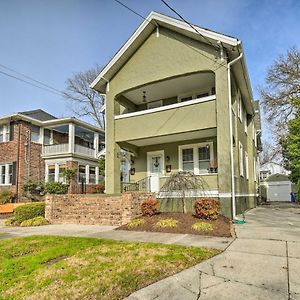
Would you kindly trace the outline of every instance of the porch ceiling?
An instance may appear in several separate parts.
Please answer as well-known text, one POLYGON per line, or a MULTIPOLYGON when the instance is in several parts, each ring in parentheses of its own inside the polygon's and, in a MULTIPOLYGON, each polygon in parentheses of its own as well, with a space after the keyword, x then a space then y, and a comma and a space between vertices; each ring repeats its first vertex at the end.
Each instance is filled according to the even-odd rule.
POLYGON ((147 102, 150 102, 158 100, 165 99, 196 90, 200 90, 204 88, 208 88, 215 86, 215 81, 214 74, 210 72, 204 72, 206 73, 201 73, 186 75, 166 80, 159 82, 152 83, 148 85, 126 92, 123 95, 135 104, 137 105, 142 104, 143 96, 143 91, 146 91, 147 102))
POLYGON ((158 144, 162 144, 175 142, 206 138, 216 136, 217 134, 217 128, 212 128, 208 129, 188 132, 185 133, 173 134, 162 136, 148 138, 144 139, 140 139, 131 141, 127 141, 128 143, 138 147, 153 145, 158 144))

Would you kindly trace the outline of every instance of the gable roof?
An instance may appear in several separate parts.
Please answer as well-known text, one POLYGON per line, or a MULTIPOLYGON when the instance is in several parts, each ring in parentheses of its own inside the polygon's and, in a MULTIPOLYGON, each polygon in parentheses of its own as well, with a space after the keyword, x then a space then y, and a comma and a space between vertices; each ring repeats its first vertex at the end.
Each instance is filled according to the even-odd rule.
MULTIPOLYGON (((156 27, 163 27, 204 43, 213 43, 217 48, 220 43, 226 50, 230 60, 232 60, 239 56, 243 51, 242 44, 239 39, 226 35, 194 25, 193 28, 188 24, 183 21, 162 14, 157 12, 151 12, 146 19, 119 50, 103 69, 96 79, 92 82, 90 86, 101 93, 106 94, 106 85, 122 67, 126 62, 140 46, 149 36, 156 27), (198 34, 195 29, 199 32, 198 34)), ((252 100, 253 99, 251 86, 244 55, 237 63, 233 65, 232 69, 239 72, 238 73, 237 79, 244 90, 242 93, 246 94, 252 100)))
POLYGON ((56 117, 40 109, 35 110, 28 111, 22 112, 17 113, 23 115, 24 115, 37 120, 41 121, 45 121, 57 119, 56 117))

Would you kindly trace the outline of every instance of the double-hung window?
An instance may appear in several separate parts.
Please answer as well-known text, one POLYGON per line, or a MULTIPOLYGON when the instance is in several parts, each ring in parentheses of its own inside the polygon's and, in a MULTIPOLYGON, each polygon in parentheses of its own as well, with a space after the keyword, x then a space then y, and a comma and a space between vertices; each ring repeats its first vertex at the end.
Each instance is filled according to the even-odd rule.
POLYGON ((7 164, 3 165, 0 165, 0 185, 11 185, 13 182, 13 164, 7 164))
POLYGON ((204 143, 189 145, 185 145, 179 146, 179 169, 183 171, 188 171, 192 172, 197 175, 200 174, 204 174, 208 173, 211 169, 211 163, 213 160, 213 142, 204 143))
POLYGON ((31 141, 33 142, 37 142, 37 144, 40 140, 40 128, 39 126, 31 125, 31 141))
POLYGON ((48 165, 48 181, 50 182, 54 182, 55 180, 55 165, 48 165))
POLYGON ((96 182, 96 167, 94 167, 90 166, 89 169, 89 183, 91 184, 95 184, 96 182))
POLYGON ((86 166, 84 165, 79 165, 79 167, 78 171, 79 171, 78 175, 78 179, 79 183, 86 182, 86 166))
POLYGON ((0 142, 4 142, 4 125, 0 125, 0 142))

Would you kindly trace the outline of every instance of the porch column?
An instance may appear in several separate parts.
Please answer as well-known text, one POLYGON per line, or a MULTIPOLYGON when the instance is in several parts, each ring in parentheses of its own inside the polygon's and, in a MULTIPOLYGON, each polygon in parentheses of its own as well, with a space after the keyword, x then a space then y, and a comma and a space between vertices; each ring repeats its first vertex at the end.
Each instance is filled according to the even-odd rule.
POLYGON ((99 166, 96 166, 95 169, 95 179, 97 185, 99 182, 99 166))
POLYGON ((228 102, 228 89, 231 87, 228 87, 227 72, 227 68, 222 67, 217 70, 215 74, 216 88, 216 95, 217 99, 216 103, 217 113, 217 136, 218 158, 218 186, 220 198, 222 213, 228 217, 232 217, 232 198, 231 179, 230 150, 230 140, 233 134, 230 130, 229 116, 228 111, 229 111, 228 102))
POLYGON ((96 159, 99 151, 99 133, 95 132, 94 133, 94 145, 95 153, 95 157, 96 159))
POLYGON ((55 177, 54 181, 57 182, 59 181, 59 164, 56 163, 55 166, 55 177))
POLYGON ((40 127, 40 142, 43 146, 44 144, 44 128, 40 127))
POLYGON ((49 165, 45 164, 45 182, 48 182, 48 178, 49 172, 48 166, 49 165))
POLYGON ((114 99, 114 95, 111 88, 110 91, 107 91, 106 100, 106 112, 105 116, 106 120, 106 128, 105 132, 106 150, 105 164, 106 168, 105 172, 105 176, 106 194, 113 194, 120 193, 121 189, 120 174, 120 160, 119 158, 120 148, 115 141, 115 122, 114 118, 116 114, 119 114, 120 110, 120 106, 114 99))
POLYGON ((86 165, 85 171, 86 179, 86 184, 89 184, 89 165, 86 165))
POLYGON ((69 126, 68 141, 68 145, 69 149, 68 149, 70 153, 74 153, 75 151, 75 125, 72 123, 70 123, 69 126))

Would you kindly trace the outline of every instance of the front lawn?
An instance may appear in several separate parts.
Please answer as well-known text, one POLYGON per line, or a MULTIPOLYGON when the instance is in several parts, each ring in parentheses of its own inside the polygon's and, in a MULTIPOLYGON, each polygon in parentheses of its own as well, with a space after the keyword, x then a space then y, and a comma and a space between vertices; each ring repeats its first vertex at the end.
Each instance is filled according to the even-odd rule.
POLYGON ((56 236, 34 236, 23 238, 0 240, 0 299, 122 299, 134 291, 198 263, 219 253, 219 250, 148 243, 120 242, 116 241, 90 238, 62 237, 56 236))

